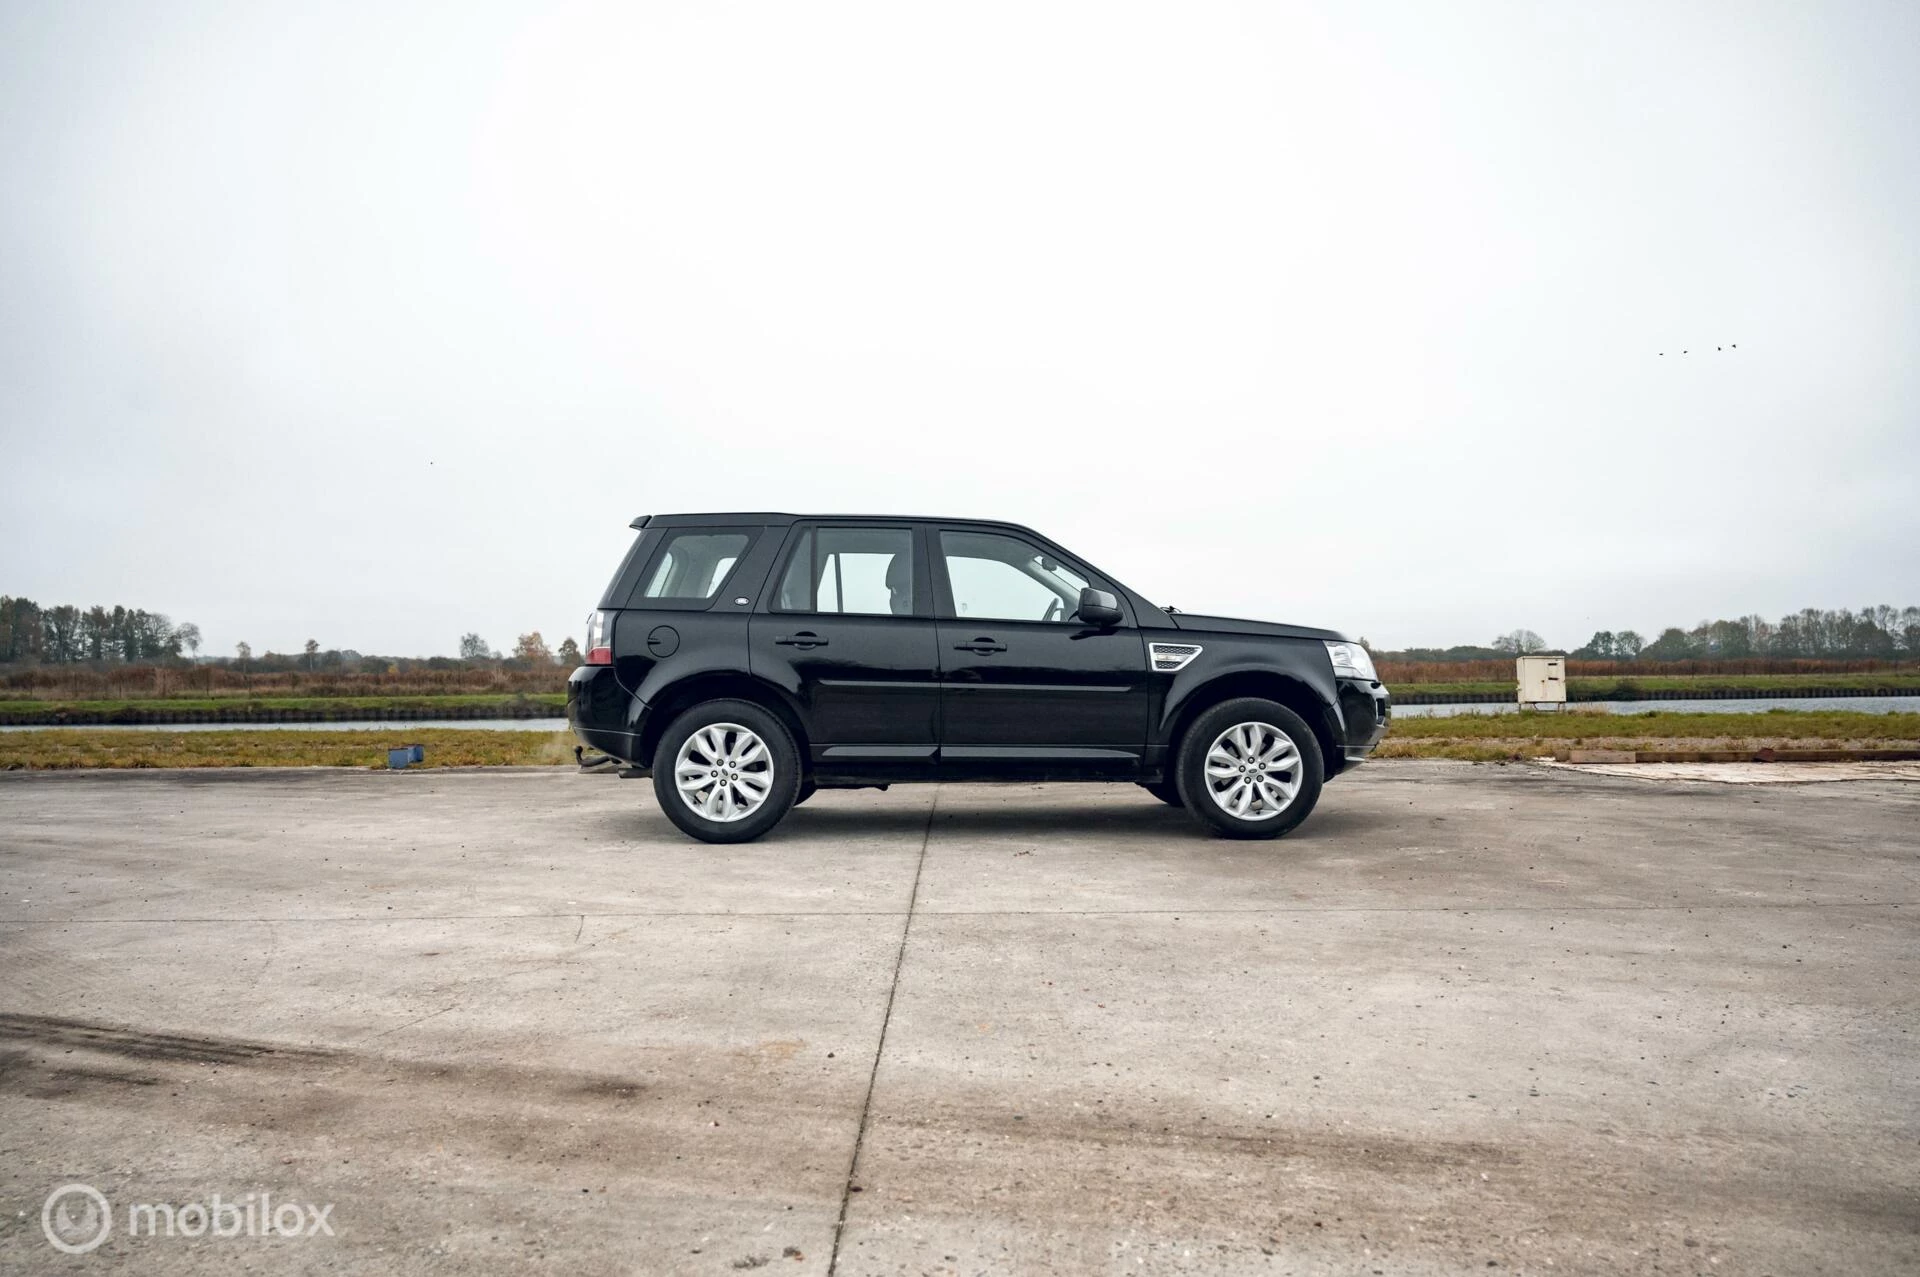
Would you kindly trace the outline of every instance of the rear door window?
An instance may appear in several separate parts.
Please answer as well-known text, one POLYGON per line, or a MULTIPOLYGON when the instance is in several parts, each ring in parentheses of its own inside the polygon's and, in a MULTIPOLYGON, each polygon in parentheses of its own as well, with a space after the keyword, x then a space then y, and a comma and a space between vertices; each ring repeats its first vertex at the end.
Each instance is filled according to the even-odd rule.
POLYGON ((914 613, 915 574, 913 536, 911 529, 868 527, 849 528, 821 527, 807 530, 795 545, 773 605, 777 611, 906 616, 914 613))

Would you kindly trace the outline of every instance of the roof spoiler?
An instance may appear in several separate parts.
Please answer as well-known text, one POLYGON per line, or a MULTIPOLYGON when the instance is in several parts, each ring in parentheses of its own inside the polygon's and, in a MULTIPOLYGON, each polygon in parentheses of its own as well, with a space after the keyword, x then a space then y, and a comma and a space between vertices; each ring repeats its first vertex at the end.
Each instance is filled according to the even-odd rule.
POLYGON ((637 530, 644 529, 652 517, 651 515, 642 515, 633 519, 630 523, 630 528, 637 530))

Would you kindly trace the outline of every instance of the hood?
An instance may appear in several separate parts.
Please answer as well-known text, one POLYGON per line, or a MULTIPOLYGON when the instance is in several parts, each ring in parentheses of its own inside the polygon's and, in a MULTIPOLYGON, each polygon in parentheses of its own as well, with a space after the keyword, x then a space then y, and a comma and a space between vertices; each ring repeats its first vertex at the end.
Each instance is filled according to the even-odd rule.
POLYGON ((1258 635, 1328 641, 1352 641, 1338 631, 1281 623, 1180 612, 1172 614, 1173 623, 1182 631, 1211 631, 1221 633, 1258 635))

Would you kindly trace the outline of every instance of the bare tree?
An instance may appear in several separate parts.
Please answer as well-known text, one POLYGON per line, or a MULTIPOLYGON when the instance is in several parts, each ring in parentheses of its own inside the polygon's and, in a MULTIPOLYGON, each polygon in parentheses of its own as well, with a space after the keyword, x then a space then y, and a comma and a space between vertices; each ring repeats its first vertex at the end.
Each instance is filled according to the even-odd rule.
POLYGON ((197 665, 197 654, 203 642, 201 631, 196 623, 186 622, 179 626, 175 633, 181 645, 187 649, 193 662, 197 665))
POLYGON ((1525 654, 1542 651, 1546 646, 1544 640, 1536 633, 1527 629, 1517 629, 1495 639, 1492 644, 1493 649, 1504 653, 1525 654))
POLYGON ((304 644, 304 651, 307 661, 309 672, 314 672, 316 659, 320 649, 317 640, 311 638, 304 644))

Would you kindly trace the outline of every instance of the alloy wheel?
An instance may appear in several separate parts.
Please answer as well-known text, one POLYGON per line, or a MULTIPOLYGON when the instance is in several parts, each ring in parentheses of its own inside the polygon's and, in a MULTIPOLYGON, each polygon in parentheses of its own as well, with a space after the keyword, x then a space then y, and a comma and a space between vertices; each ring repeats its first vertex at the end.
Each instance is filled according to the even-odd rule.
POLYGON ((1291 736, 1270 723, 1246 722, 1227 728, 1212 743, 1205 758, 1204 777, 1209 796, 1220 809, 1239 820, 1262 821, 1277 816, 1293 803, 1301 788, 1303 760, 1291 736))
POLYGON ((750 816, 764 804, 773 787, 774 771, 771 751, 754 731, 737 723, 716 723, 696 729, 679 748, 674 771, 676 789, 689 808, 704 819, 730 823, 750 816))

